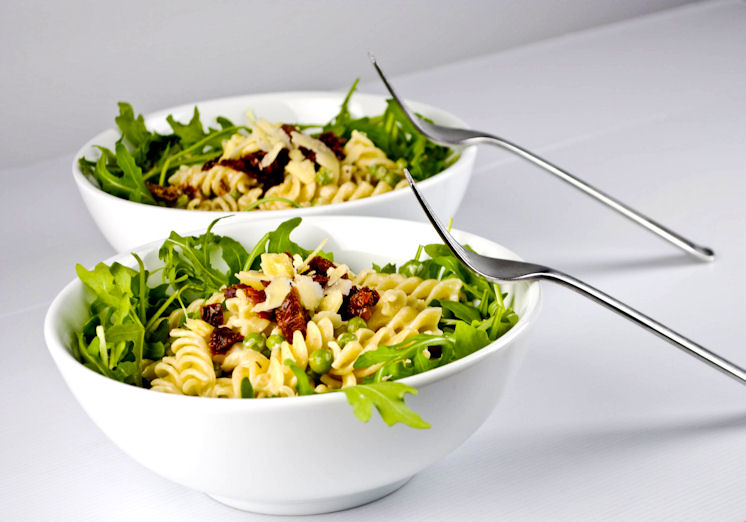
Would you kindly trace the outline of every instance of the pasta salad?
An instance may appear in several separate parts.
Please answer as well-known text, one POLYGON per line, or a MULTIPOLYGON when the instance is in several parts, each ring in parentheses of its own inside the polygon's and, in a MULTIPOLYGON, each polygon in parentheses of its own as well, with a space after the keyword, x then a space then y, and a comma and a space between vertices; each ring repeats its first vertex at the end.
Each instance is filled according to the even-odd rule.
POLYGON ((420 245, 414 258, 399 266, 376 266, 356 273, 323 249, 324 243, 311 251, 291 241, 290 234, 301 222, 300 217, 286 221, 249 249, 229 237, 213 234, 211 225, 201 237, 183 237, 174 232, 158 251, 164 266, 155 272, 147 271, 137 255, 138 269, 100 263, 91 271, 78 264, 76 271, 92 297, 89 319, 71 342, 74 355, 90 369, 117 380, 161 392, 215 398, 258 399, 343 391, 359 419, 368 421, 374 405, 388 425, 400 422, 419 429, 430 426, 406 406, 403 395, 417 390, 397 380, 455 361, 485 346, 507 332, 519 319, 500 287, 468 272, 442 244, 420 245))
POLYGON ((297 208, 350 201, 385 193, 406 186, 402 169, 407 166, 415 179, 425 179, 440 172, 456 159, 450 149, 435 144, 418 134, 394 102, 390 99, 383 114, 373 117, 353 118, 347 107, 357 84, 357 80, 348 93, 338 113, 330 122, 319 126, 269 122, 265 119, 256 119, 250 112, 248 125, 237 125, 225 118, 217 118, 218 127, 204 129, 197 106, 189 123, 177 122, 171 114, 166 119, 173 133, 161 134, 147 130, 142 114, 137 116, 128 103, 119 103, 120 114, 114 119, 122 134, 113 151, 101 146, 99 159, 78 158, 79 168, 105 191, 116 196, 142 203, 194 210, 240 211, 297 208))

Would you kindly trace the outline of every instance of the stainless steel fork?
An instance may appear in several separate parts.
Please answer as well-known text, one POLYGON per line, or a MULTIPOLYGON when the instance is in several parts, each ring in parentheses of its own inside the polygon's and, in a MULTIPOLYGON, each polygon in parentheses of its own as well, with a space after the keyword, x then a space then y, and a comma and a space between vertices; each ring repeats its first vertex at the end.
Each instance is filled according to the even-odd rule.
POLYGON ((545 280, 558 283, 604 306, 661 337, 677 347, 741 383, 746 385, 746 371, 734 364, 605 293, 567 274, 542 265, 489 257, 469 251, 456 241, 439 221, 433 211, 418 190, 409 172, 405 168, 404 173, 417 199, 428 218, 444 242, 455 256, 467 267, 479 275, 492 282, 545 280))
POLYGON ((568 172, 531 152, 505 139, 480 131, 445 127, 424 121, 413 113, 396 93, 381 69, 373 55, 369 53, 370 60, 390 94, 410 121, 419 131, 433 142, 443 145, 468 145, 484 143, 497 146, 513 153, 540 167, 631 220, 700 260, 713 262, 715 255, 712 249, 697 244, 642 214, 616 199, 574 176, 568 172))

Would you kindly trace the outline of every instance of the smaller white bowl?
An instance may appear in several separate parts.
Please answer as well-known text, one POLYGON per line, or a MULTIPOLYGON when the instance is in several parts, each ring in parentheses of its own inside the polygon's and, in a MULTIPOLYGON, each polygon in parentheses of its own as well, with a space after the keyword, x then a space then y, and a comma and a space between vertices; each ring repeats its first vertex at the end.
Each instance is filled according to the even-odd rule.
MULTIPOLYGON (((421 431, 401 425, 386 426, 375 411, 369 423, 359 422, 342 392, 280 399, 236 400, 169 395, 117 382, 86 368, 72 356, 69 346, 74 331, 79 330, 87 317, 86 292, 80 280, 73 280, 55 298, 46 315, 44 329, 48 349, 71 391, 94 422, 126 453, 151 470, 178 483, 209 494, 221 502, 240 509, 272 514, 310 514, 344 509, 375 500, 397 489, 415 474, 462 444, 485 420, 495 406, 520 361, 525 334, 536 319, 541 304, 539 283, 505 284, 502 289, 514 296, 519 321, 509 332, 483 349, 445 366, 401 380, 419 390, 418 396, 407 396, 407 403, 432 426, 421 431)), ((391 219, 347 216, 307 218, 293 234, 293 240, 307 247, 329 237, 326 248, 356 271, 369 267, 371 263, 402 262, 412 257, 418 244, 439 241, 430 224, 391 219)), ((214 231, 252 246, 266 231, 276 228, 280 219, 258 223, 229 219, 219 223, 214 231)), ((510 250, 477 236, 454 231, 455 236, 485 254, 518 259, 510 250)), ((156 256, 160 241, 137 249, 149 270, 162 265, 156 256)), ((121 254, 105 261, 134 266, 132 255, 121 254)))
MULTIPOLYGON (((227 212, 176 209, 133 202, 106 193, 80 171, 77 160, 82 156, 95 159, 100 152, 93 145, 101 145, 112 149, 120 134, 116 129, 110 129, 97 135, 80 149, 73 160, 72 170, 75 183, 91 215, 104 236, 117 251, 121 252, 168 235, 173 230, 180 232, 206 227, 213 219, 232 214, 227 212)), ((164 133, 171 132, 165 118, 171 113, 177 121, 189 121, 196 104, 204 124, 211 124, 217 116, 224 116, 235 122, 244 122, 247 109, 251 109, 257 116, 273 121, 293 123, 325 123, 337 113, 345 93, 321 92, 287 92, 216 99, 169 108, 146 116, 145 121, 148 128, 164 133)), ((402 189, 380 195, 348 202, 297 209, 246 212, 254 220, 299 216, 348 214, 422 220, 422 213, 411 191, 402 189)), ((456 150, 460 155, 456 162, 440 173, 419 183, 419 188, 440 216, 447 218, 455 214, 463 197, 473 170, 476 153, 476 146, 456 150)), ((354 93, 349 106, 351 113, 356 116, 381 114, 385 108, 385 96, 354 93)), ((467 127, 464 122, 448 112, 427 105, 407 101, 413 109, 440 124, 458 127, 467 127)))

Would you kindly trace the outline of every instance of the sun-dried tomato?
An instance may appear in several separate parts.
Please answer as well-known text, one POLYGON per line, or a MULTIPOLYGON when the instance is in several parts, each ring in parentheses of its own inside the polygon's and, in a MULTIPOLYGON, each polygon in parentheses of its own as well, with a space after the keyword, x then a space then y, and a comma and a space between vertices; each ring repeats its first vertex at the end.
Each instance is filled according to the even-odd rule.
POLYGON ((180 186, 183 193, 187 195, 189 199, 193 199, 201 197, 200 189, 191 185, 185 184, 180 186))
POLYGON ((215 304, 205 305, 201 307, 201 319, 206 322, 214 326, 219 326, 223 324, 223 311, 221 303, 213 303, 215 304))
POLYGON ((381 298, 378 292, 367 287, 359 289, 353 285, 350 291, 349 295, 344 298, 340 313, 343 320, 348 320, 354 316, 360 317, 367 321, 371 316, 373 308, 381 298))
POLYGON ((267 299, 264 290, 257 290, 247 285, 239 283, 228 287, 224 289, 224 296, 227 298, 235 297, 239 289, 243 290, 248 300, 255 304, 263 302, 267 299))
POLYGON ((313 162, 316 163, 316 154, 314 151, 301 146, 300 145, 299 149, 303 156, 313 162))
POLYGON ((284 170, 289 161, 289 150, 282 148, 274 160, 270 165, 265 168, 260 167, 266 153, 262 151, 258 151, 239 158, 229 158, 220 160, 218 164, 246 174, 261 183, 265 191, 274 186, 278 185, 284 181, 284 170))
POLYGON ((280 126, 282 130, 286 133, 288 137, 291 137, 291 133, 294 131, 297 132, 298 130, 296 126, 291 124, 281 124, 280 126))
POLYGON ((321 141, 329 148, 332 150, 339 160, 343 160, 345 156, 344 150, 344 146, 347 141, 346 139, 337 135, 333 131, 329 131, 321 134, 318 138, 321 141))
POLYGON ((249 286, 241 283, 226 287, 224 290, 224 296, 226 299, 235 297, 238 289, 246 290, 249 286))
POLYGON ((312 275, 312 279, 323 287, 327 285, 329 278, 327 275, 329 268, 336 268, 336 265, 332 262, 320 256, 315 256, 309 260, 308 267, 316 273, 312 275))
POLYGON ((177 186, 164 186, 148 182, 145 182, 148 189, 156 198, 167 201, 174 201, 179 198, 183 192, 181 188, 177 186))
POLYGON ((329 279, 326 275, 318 274, 320 273, 315 273, 315 274, 311 276, 313 280, 314 281, 318 283, 322 286, 322 288, 326 287, 327 284, 329 279))
POLYGON ((235 343, 240 342, 244 339, 244 336, 239 333, 234 331, 227 327, 219 326, 212 330, 209 340, 209 348, 213 354, 225 354, 235 343))
POLYGON ((319 256, 315 256, 309 260, 308 265, 311 269, 319 273, 326 275, 330 268, 336 268, 336 265, 331 261, 319 256))
POLYGON ((300 297, 297 289, 293 287, 286 297, 282 304, 276 310, 276 321, 284 336, 288 340, 292 339, 293 333, 298 329, 305 338, 306 333, 306 325, 308 320, 308 316, 306 311, 301 304, 300 297))
POLYGON ((202 165, 201 170, 205 171, 209 170, 218 163, 219 159, 218 158, 214 158, 207 161, 202 165))

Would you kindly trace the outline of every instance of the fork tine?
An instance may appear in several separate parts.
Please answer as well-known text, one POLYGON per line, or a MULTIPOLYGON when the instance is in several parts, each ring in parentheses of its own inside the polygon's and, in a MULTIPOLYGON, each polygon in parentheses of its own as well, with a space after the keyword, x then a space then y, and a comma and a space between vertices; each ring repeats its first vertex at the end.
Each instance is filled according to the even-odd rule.
POLYGON ((374 55, 370 52, 368 52, 369 59, 374 67, 389 93, 410 122, 420 133, 429 137, 429 133, 423 127, 418 117, 410 111, 406 105, 398 95, 380 67, 374 55))
POLYGON ((445 244, 456 258, 468 269, 492 282, 500 282, 522 280, 526 279, 530 280, 542 277, 542 273, 551 272, 549 268, 541 265, 508 259, 496 258, 482 255, 468 250, 460 244, 440 222, 432 208, 419 191, 409 171, 405 168, 404 174, 420 205, 431 223, 445 244))
POLYGON ((408 169, 404 168, 404 174, 420 205, 431 223, 441 238, 460 262, 476 272, 478 272, 467 259, 468 254, 461 244, 456 241, 438 219, 435 213, 428 203, 422 196, 408 169))

